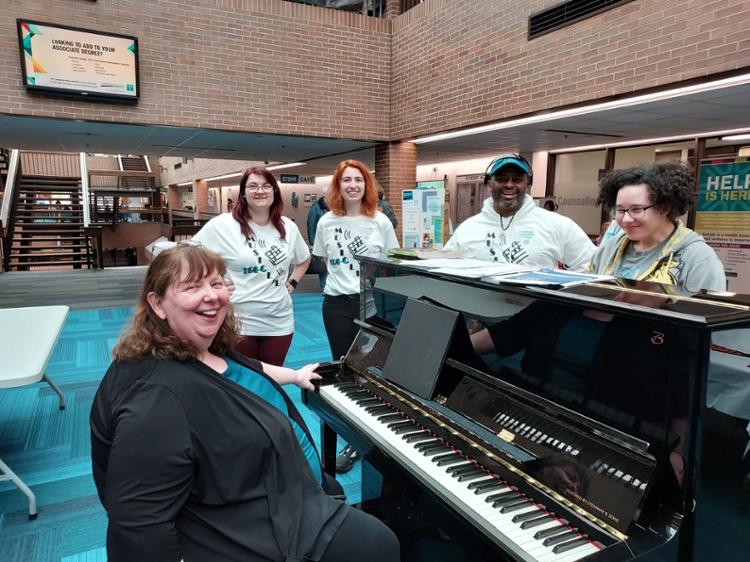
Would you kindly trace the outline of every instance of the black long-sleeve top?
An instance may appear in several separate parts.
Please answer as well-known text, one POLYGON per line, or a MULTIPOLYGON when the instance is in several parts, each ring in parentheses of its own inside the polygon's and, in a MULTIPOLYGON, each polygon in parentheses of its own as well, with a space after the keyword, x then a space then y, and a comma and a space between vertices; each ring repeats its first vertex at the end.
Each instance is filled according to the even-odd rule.
MULTIPOLYGON (((347 505, 326 495, 314 477, 287 417, 268 403, 199 362, 182 362, 145 358, 134 362, 113 362, 99 386, 91 412, 91 426, 93 473, 99 496, 109 515, 107 546, 109 561, 178 561, 195 562, 277 560, 281 561, 318 560, 349 510, 347 505)), ((261 364, 230 352, 231 359, 262 374, 261 364)), ((304 427, 296 408, 277 384, 265 375, 285 396, 291 417, 304 427)))

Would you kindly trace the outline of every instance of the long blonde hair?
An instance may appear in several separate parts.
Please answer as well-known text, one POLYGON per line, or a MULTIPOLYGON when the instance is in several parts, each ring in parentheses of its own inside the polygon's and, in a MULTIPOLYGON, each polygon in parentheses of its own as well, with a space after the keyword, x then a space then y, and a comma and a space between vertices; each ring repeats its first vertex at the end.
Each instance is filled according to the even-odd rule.
MULTIPOLYGON (((116 361, 134 360, 150 355, 156 358, 186 361, 197 359, 198 351, 194 345, 173 333, 166 320, 161 319, 154 311, 146 299, 151 292, 162 299, 175 283, 182 281, 196 281, 213 272, 224 275, 227 267, 219 256, 195 244, 181 243, 161 253, 155 258, 148 269, 138 298, 134 315, 128 329, 121 337, 111 353, 116 361)), ((209 349, 212 354, 224 355, 236 342, 239 337, 235 318, 232 307, 228 305, 227 314, 209 349)))

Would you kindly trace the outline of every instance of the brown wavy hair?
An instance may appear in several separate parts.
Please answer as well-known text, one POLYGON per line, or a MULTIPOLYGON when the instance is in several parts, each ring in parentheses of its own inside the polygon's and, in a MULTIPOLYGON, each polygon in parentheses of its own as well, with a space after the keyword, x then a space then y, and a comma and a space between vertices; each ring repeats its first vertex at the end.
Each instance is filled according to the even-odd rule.
MULTIPOLYGON (((138 298, 134 315, 128 329, 121 337, 111 353, 116 361, 122 361, 138 359, 148 355, 158 359, 172 359, 180 361, 188 361, 197 359, 198 351, 193 344, 179 337, 173 333, 166 320, 161 319, 154 311, 147 301, 147 296, 152 292, 161 299, 176 283, 198 281, 206 275, 216 272, 223 276, 226 272, 226 266, 220 257, 197 244, 188 242, 180 242, 174 247, 160 253, 149 266, 138 298)), ((227 314, 209 349, 211 353, 222 356, 235 344, 239 337, 235 318, 232 307, 228 305, 227 314)))
POLYGON ((377 210, 378 192, 374 177, 366 166, 362 162, 355 160, 344 160, 338 164, 334 172, 329 189, 325 198, 331 211, 338 216, 342 216, 346 215, 346 209, 344 200, 341 194, 340 181, 347 167, 352 167, 358 169, 363 175, 365 182, 365 192, 361 204, 361 213, 368 217, 373 218, 377 210))

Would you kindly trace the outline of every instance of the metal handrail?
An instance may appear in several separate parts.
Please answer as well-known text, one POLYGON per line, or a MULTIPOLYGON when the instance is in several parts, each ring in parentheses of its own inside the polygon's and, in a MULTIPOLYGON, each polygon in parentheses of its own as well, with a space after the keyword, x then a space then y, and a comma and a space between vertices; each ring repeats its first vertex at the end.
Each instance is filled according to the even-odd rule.
POLYGON ((90 226, 90 211, 89 188, 89 175, 87 165, 86 153, 83 152, 79 153, 80 163, 81 185, 83 209, 83 214, 84 228, 90 226))
POLYGON ((4 194, 2 201, 2 206, 0 209, 0 230, 4 233, 8 226, 12 204, 14 199, 14 192, 16 184, 16 177, 20 159, 20 152, 17 148, 11 150, 9 165, 4 194))

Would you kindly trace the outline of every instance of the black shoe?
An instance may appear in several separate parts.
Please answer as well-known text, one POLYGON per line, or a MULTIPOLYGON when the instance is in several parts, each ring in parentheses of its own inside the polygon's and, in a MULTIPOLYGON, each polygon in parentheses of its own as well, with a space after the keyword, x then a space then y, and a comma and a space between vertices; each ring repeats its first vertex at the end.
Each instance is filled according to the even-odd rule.
POLYGON ((341 473, 348 472, 359 458, 359 453, 350 445, 346 445, 336 458, 336 472, 341 473))

